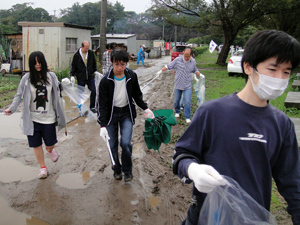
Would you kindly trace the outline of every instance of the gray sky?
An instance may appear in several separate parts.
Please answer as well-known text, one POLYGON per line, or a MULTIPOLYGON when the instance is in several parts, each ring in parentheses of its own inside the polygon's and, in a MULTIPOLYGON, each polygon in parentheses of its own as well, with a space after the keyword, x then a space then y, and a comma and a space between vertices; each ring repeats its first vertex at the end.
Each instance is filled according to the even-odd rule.
MULTIPOLYGON (((52 15, 54 14, 54 10, 56 10, 56 16, 58 16, 59 10, 60 9, 64 9, 70 7, 76 2, 78 2, 81 6, 85 3, 90 2, 94 3, 99 1, 93 0, 38 0, 40 1, 34 0, 5 0, 7 1, 2 0, 0 5, 0 9, 10 9, 13 5, 17 4, 21 4, 27 2, 31 2, 35 3, 31 6, 34 8, 40 7, 43 8, 48 11, 49 14, 52 15)), ((147 8, 151 7, 151 0, 118 0, 125 8, 125 11, 134 11, 137 13, 145 12, 147 8)), ((117 0, 109 0, 107 1, 115 4, 117 0)))

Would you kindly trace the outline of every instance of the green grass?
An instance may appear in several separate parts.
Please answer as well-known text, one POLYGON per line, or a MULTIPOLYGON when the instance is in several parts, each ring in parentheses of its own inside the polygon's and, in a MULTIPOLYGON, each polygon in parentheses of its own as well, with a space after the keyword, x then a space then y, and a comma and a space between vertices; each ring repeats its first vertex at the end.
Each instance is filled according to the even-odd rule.
POLYGON ((3 76, 0 73, 0 108, 7 106, 11 103, 13 98, 15 94, 20 81, 20 76, 8 76, 10 75, 3 76))

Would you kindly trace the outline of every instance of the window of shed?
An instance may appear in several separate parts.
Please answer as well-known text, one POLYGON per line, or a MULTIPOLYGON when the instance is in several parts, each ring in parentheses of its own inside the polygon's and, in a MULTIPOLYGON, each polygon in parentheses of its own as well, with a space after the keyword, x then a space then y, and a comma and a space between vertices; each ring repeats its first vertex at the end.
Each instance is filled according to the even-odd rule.
POLYGON ((66 52, 75 52, 77 49, 77 38, 66 38, 66 52))

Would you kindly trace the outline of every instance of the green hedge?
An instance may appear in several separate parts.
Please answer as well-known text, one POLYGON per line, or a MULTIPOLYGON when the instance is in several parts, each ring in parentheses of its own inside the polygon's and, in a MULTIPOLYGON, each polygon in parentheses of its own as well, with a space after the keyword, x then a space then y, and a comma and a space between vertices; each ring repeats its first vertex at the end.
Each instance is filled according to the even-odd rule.
POLYGON ((199 47, 193 48, 194 54, 195 52, 195 57, 196 57, 201 54, 207 50, 208 50, 208 46, 203 46, 205 47, 199 47))

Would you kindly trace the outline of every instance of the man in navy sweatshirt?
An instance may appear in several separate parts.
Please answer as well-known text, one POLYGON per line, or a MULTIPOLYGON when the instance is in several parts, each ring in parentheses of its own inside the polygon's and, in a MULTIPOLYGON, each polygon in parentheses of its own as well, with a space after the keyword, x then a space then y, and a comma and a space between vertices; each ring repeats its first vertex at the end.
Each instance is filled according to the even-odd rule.
POLYGON ((271 105, 270 101, 281 95, 287 88, 292 71, 300 65, 300 45, 298 41, 289 35, 281 31, 271 30, 264 30, 256 33, 247 41, 242 60, 243 74, 249 78, 244 88, 239 92, 217 99, 205 102, 197 110, 190 125, 175 145, 175 150, 173 166, 173 171, 186 183, 194 182, 193 197, 197 199, 196 203, 192 204, 189 209, 186 220, 181 223, 186 225, 198 224, 199 214, 207 193, 211 192, 217 185, 226 185, 226 180, 220 175, 225 175, 237 181, 244 190, 260 204, 270 211, 272 180, 273 178, 281 195, 285 198, 288 204, 287 210, 292 217, 293 224, 300 224, 300 175, 299 150, 294 125, 287 115, 271 105))

